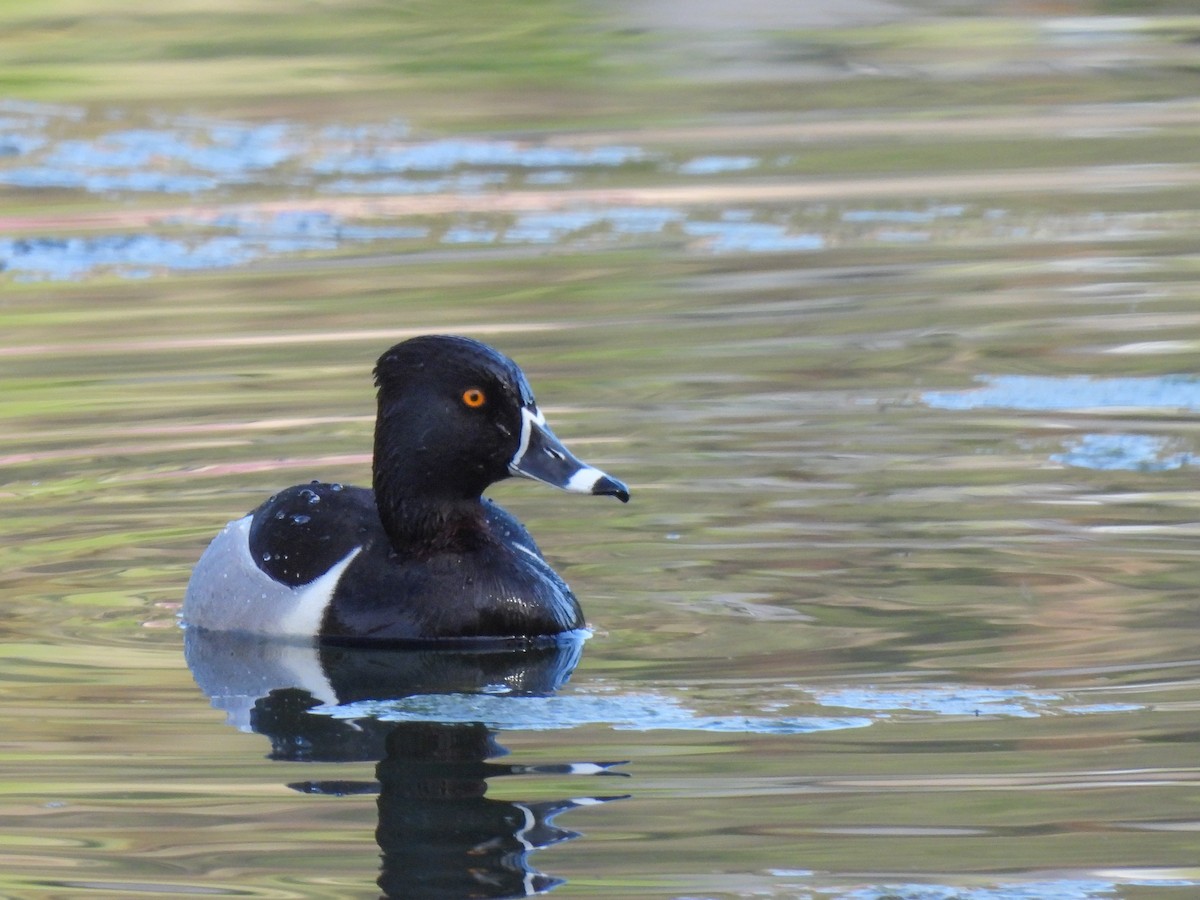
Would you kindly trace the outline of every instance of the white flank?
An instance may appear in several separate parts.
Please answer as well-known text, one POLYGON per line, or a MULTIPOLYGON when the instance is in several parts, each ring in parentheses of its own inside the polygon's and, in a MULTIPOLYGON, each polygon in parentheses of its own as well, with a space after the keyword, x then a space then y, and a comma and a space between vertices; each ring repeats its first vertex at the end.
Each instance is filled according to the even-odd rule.
POLYGON ((362 548, 356 548, 324 574, 308 584, 292 587, 273 580, 257 566, 249 551, 249 535, 252 517, 248 516, 228 524, 204 552, 193 571, 186 593, 182 614, 184 623, 214 631, 235 631, 265 635, 310 638, 316 635, 341 575, 362 548))

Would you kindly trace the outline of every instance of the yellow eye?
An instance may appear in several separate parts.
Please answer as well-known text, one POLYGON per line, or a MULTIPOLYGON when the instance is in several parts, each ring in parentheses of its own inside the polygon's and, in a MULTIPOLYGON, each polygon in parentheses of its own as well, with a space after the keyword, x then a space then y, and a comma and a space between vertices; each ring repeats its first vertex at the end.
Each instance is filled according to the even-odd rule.
POLYGON ((462 402, 470 408, 476 409, 482 407, 486 401, 486 396, 482 389, 476 388, 468 388, 461 396, 462 402))

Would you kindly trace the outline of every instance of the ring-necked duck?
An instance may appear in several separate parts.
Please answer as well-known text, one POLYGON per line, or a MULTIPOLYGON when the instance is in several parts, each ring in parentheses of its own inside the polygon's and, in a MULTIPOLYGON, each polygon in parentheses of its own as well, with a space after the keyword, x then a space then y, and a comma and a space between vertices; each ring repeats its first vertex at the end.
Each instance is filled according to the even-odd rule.
POLYGON ((511 475, 520 475, 574 492, 630 498, 626 485, 575 458, 549 429, 520 368, 485 343, 457 336, 422 336, 397 344, 381 356, 375 369, 378 405, 374 444, 373 489, 314 482, 282 490, 245 517, 228 524, 200 557, 188 585, 181 617, 188 627, 348 642, 410 642, 550 637, 584 627, 582 612, 572 592, 548 564, 524 527, 504 509, 481 496, 486 487, 511 475))

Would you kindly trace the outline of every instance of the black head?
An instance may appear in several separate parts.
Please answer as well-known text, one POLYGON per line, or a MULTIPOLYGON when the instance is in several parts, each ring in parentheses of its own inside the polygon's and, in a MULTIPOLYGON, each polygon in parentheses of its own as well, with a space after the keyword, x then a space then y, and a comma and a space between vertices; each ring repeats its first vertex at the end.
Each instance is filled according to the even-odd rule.
POLYGON ((478 498, 487 486, 508 476, 508 464, 517 451, 521 429, 521 408, 534 405, 533 394, 522 372, 511 360, 486 345, 472 339, 454 336, 421 336, 396 345, 381 356, 374 371, 378 391, 378 414, 375 437, 376 480, 399 481, 403 495, 452 500, 478 498))
POLYGON ((375 436, 375 489, 382 507, 415 502, 452 502, 477 499, 490 484, 512 475, 521 475, 574 492, 609 495, 628 501, 625 485, 575 458, 546 425, 523 373, 514 362, 487 345, 468 338, 453 336, 422 336, 398 344, 381 356, 374 373, 378 392, 378 413, 375 436))

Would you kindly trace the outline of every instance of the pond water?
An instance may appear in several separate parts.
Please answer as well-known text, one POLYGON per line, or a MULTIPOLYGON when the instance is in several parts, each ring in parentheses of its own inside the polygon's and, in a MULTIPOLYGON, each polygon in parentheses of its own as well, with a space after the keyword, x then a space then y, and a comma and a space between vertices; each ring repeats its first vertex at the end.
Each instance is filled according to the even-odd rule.
MULTIPOLYGON (((654 91, 688 107, 660 111, 627 81, 610 103, 559 126, 433 127, 366 104, 305 114, 297 101, 225 115, 219 105, 0 100, 0 478, 4 612, 0 620, 0 897, 470 897, 791 898, 846 900, 1078 900, 1200 897, 1200 493, 1197 489, 1200 321, 1200 109, 1195 17, 928 17, 869 27, 849 15, 896 17, 898 5, 860 3, 832 30, 762 33, 686 29, 663 3, 647 5, 626 24, 650 41, 620 65, 658 64, 654 91), (279 487, 313 478, 367 484, 373 410, 370 365, 390 342, 423 332, 468 333, 520 361, 557 432, 578 454, 631 485, 629 506, 508 482, 491 493, 521 517, 582 600, 593 634, 579 645, 528 653, 370 653, 201 638, 175 620, 191 567, 214 532, 279 487)), ((770 26, 772 4, 757 3, 751 21, 770 26)))

